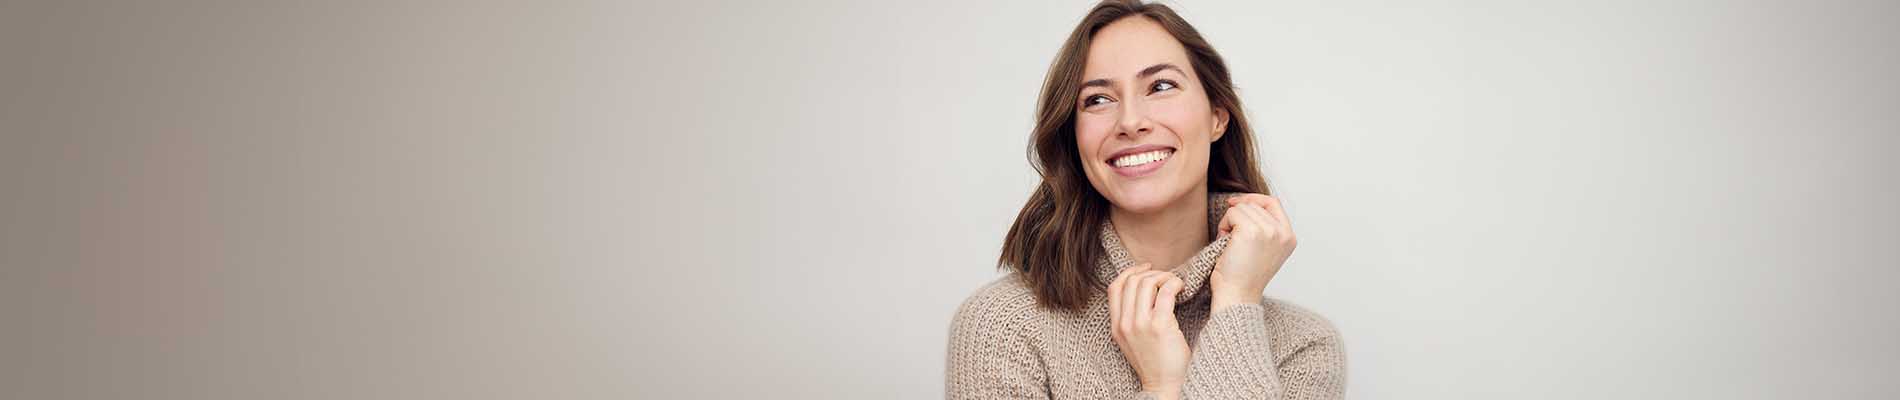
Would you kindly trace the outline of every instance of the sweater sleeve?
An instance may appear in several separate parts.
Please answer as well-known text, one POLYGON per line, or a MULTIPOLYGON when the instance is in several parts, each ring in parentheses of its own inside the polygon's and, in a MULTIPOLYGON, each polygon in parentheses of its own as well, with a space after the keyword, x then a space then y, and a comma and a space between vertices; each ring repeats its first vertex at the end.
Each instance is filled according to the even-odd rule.
POLYGON ((967 300, 959 308, 950 327, 946 370, 945 399, 1049 399, 1047 373, 1031 342, 1036 328, 1022 308, 1033 303, 998 295, 998 291, 987 290, 967 300))
POLYGON ((1344 356, 1337 336, 1327 324, 1312 331, 1323 333, 1317 337, 1273 337, 1267 329, 1265 304, 1240 304, 1217 311, 1210 318, 1199 339, 1200 344, 1193 354, 1183 396, 1189 399, 1343 399, 1344 383, 1344 356), (1282 360, 1275 360, 1272 348, 1274 339, 1290 341, 1281 345, 1294 345, 1282 360))

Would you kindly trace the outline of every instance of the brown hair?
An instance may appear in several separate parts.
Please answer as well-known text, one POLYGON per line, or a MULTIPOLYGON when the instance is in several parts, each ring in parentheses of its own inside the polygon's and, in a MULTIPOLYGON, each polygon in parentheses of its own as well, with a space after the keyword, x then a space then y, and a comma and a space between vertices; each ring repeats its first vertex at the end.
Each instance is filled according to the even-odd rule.
POLYGON ((1103 27, 1124 17, 1139 16, 1154 20, 1183 45, 1212 107, 1227 110, 1230 121, 1221 137, 1212 146, 1207 175, 1209 192, 1268 193, 1268 188, 1256 165, 1250 129, 1223 59, 1197 31, 1165 4, 1144 4, 1137 0, 1105 0, 1094 7, 1069 36, 1048 69, 1038 103, 1038 117, 1032 133, 1027 155, 1043 179, 1009 229, 999 259, 999 268, 1015 268, 1031 288, 1040 306, 1062 310, 1079 310, 1092 292, 1103 285, 1094 278, 1094 263, 1105 252, 1098 241, 1108 210, 1107 200, 1093 188, 1084 173, 1075 137, 1075 102, 1093 35, 1103 27))

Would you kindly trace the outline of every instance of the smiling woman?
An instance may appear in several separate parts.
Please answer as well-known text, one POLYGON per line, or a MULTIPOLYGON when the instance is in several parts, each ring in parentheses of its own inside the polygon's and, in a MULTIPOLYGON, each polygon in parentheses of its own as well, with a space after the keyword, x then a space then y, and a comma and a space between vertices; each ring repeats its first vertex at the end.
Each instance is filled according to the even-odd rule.
POLYGON ((1345 379, 1343 347, 1330 322, 1312 312, 1263 295, 1263 291, 1297 244, 1286 213, 1269 191, 1256 163, 1250 129, 1224 61, 1193 27, 1164 5, 1112 0, 1097 5, 1072 32, 1045 77, 1030 154, 1043 179, 1008 232, 998 263, 1010 273, 979 290, 963 303, 952 322, 946 377, 947 398, 1249 398, 1298 399, 1342 397, 1345 379))

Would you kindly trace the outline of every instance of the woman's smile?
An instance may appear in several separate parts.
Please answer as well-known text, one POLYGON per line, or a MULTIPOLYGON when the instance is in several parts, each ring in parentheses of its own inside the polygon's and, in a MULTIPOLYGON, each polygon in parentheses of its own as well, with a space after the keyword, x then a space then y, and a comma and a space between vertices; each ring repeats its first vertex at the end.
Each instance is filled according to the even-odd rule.
POLYGON ((1153 173, 1165 165, 1174 153, 1175 149, 1167 146, 1153 145, 1142 145, 1118 151, 1106 161, 1114 172, 1124 177, 1133 178, 1145 176, 1153 173))

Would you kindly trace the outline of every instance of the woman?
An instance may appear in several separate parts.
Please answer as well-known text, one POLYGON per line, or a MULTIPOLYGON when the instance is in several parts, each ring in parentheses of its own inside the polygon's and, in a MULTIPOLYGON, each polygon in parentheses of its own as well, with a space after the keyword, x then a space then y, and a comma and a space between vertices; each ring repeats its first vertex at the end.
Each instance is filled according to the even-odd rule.
POLYGON ((946 398, 1193 398, 1301 399, 1342 397, 1345 376, 1342 343, 1328 321, 1309 311, 1262 296, 1265 287, 1295 247, 1295 238, 1279 201, 1271 197, 1254 161, 1251 132, 1223 60, 1196 31, 1168 7, 1131 0, 1107 0, 1095 7, 1072 33, 1051 66, 1042 89, 1031 152, 1043 180, 1008 232, 999 262, 1010 273, 977 291, 959 308, 952 324, 947 363, 946 398))

